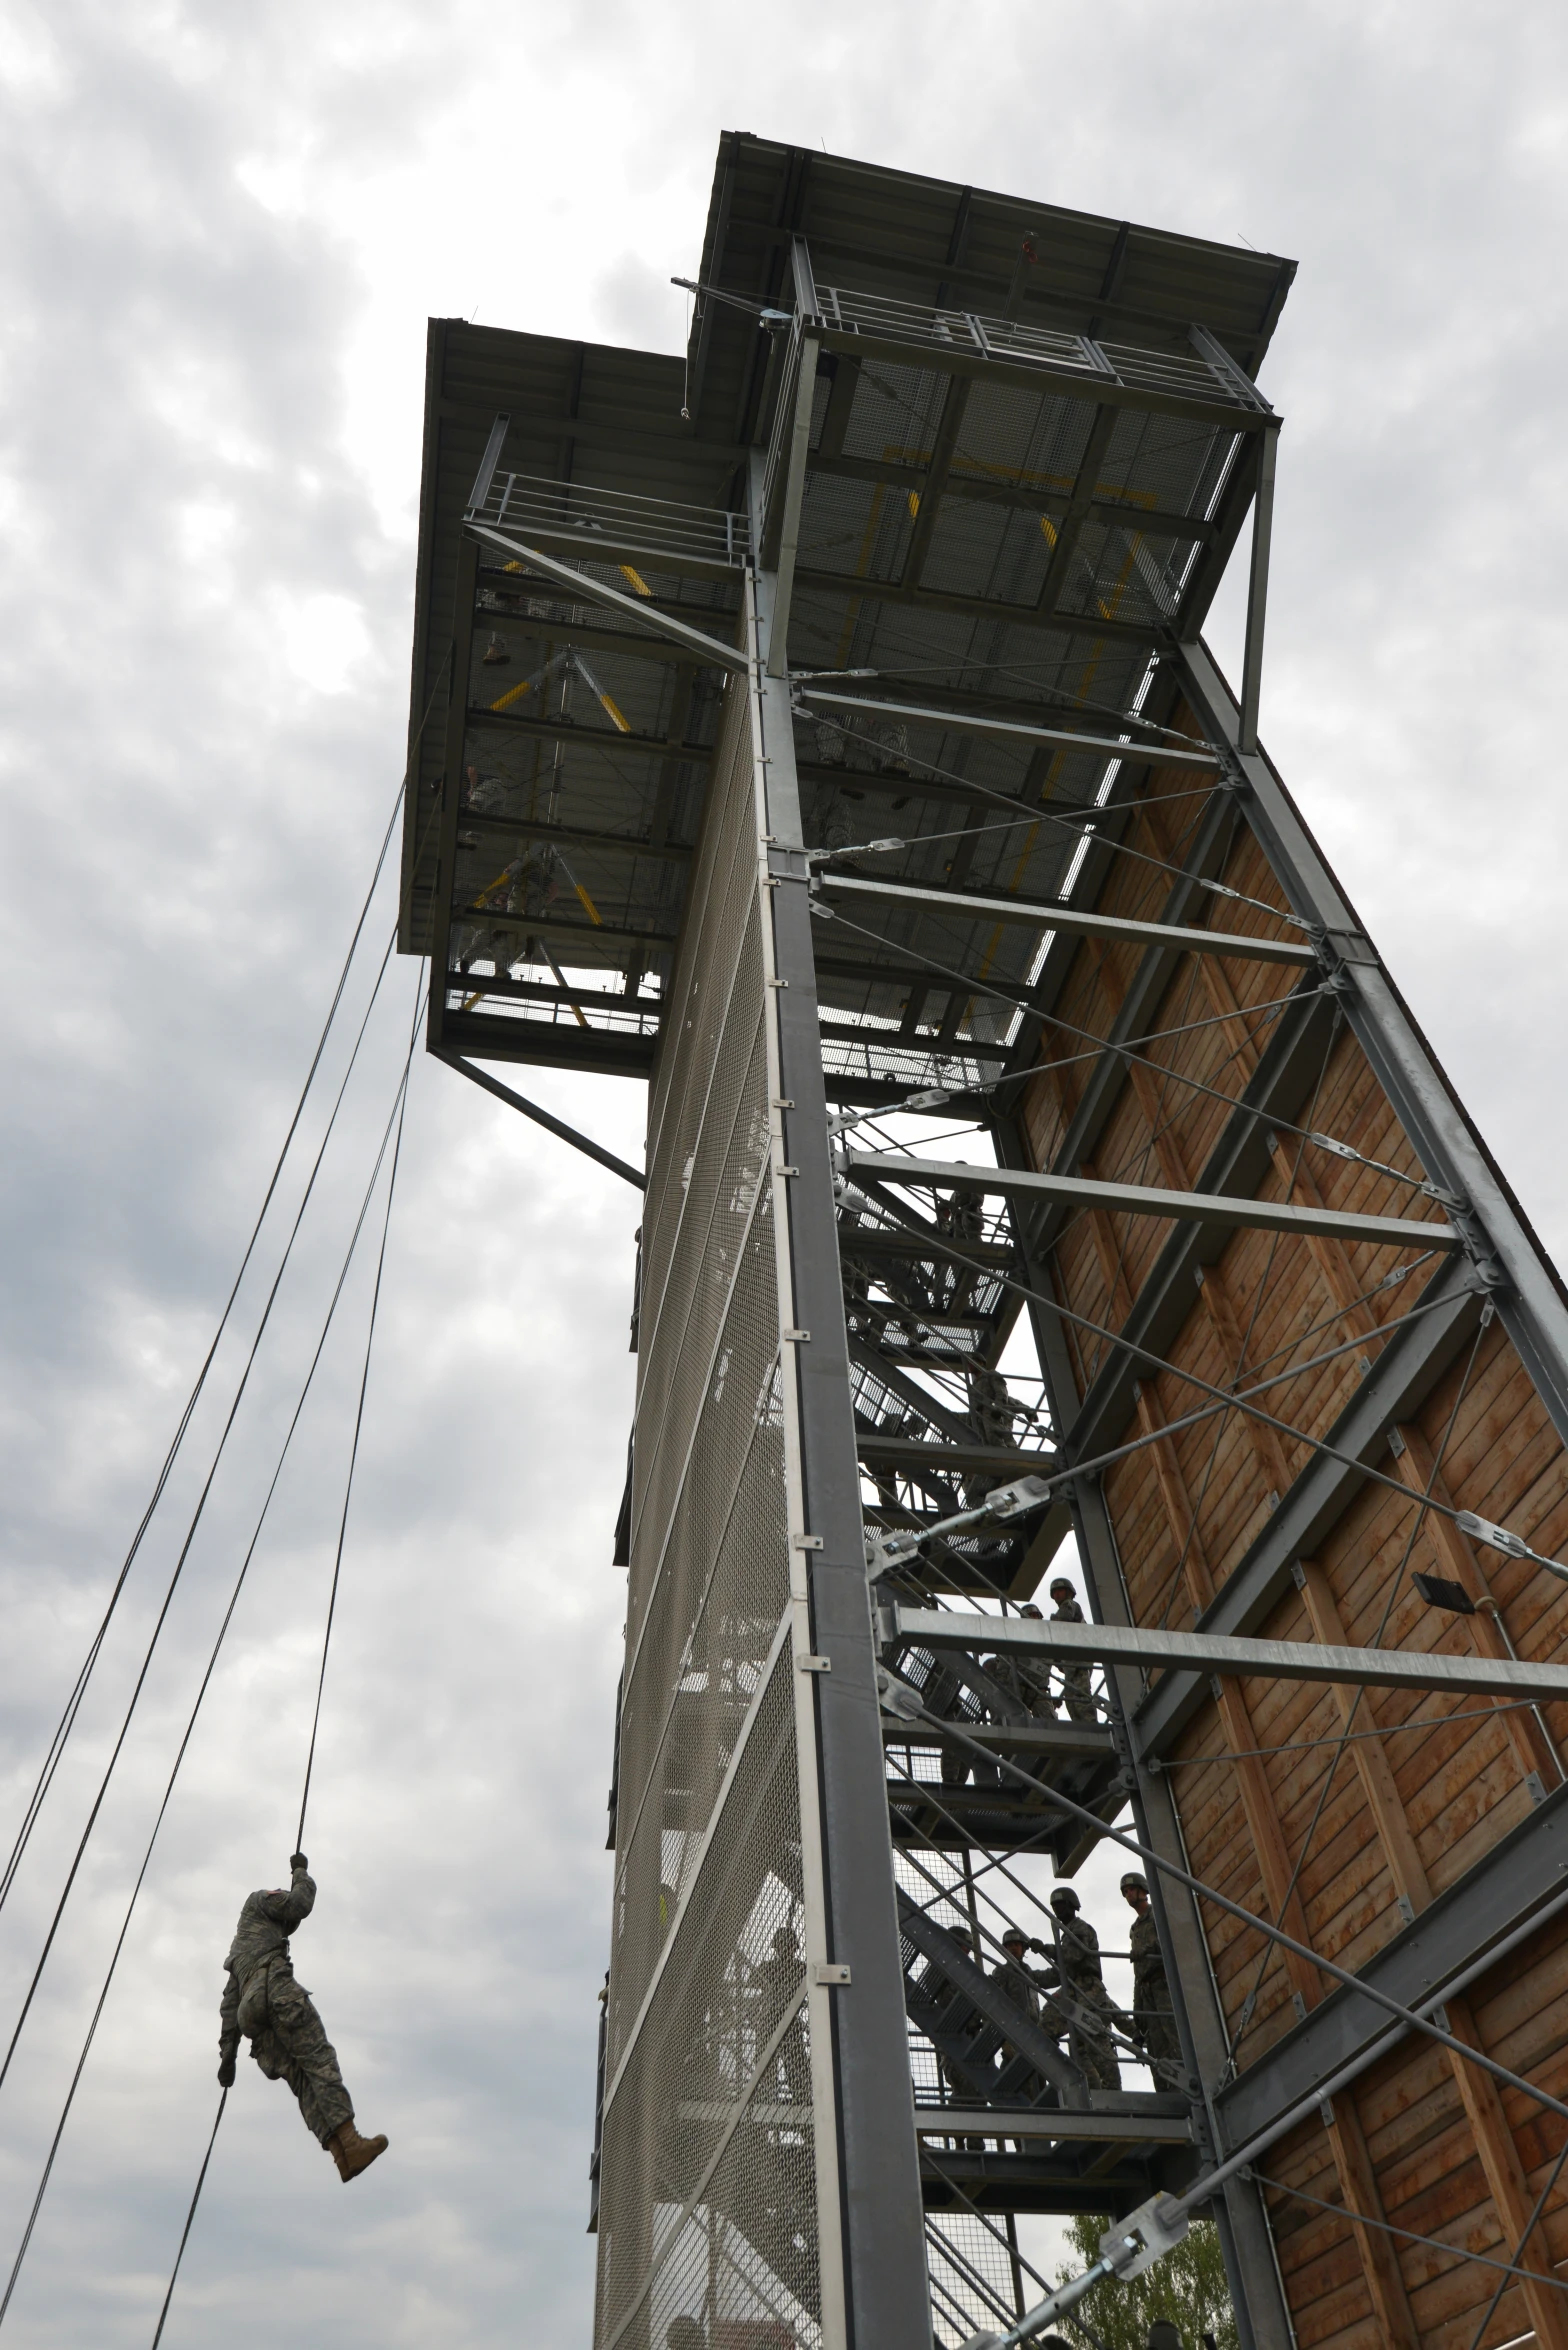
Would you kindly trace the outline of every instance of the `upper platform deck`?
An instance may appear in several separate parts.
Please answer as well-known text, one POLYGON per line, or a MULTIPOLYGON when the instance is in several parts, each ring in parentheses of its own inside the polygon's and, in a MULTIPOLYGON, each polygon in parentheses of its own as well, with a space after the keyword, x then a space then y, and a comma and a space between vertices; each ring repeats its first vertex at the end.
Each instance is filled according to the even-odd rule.
MULTIPOLYGON (((1159 736, 1158 652, 1198 632, 1249 506, 1271 410, 1254 383, 1295 267, 1271 257, 728 133, 721 142, 686 359, 439 321, 430 324, 401 944, 435 956, 450 984, 433 990, 432 1044, 478 1055, 641 1075, 653 1065, 729 666, 703 646, 735 643, 743 565, 761 553, 786 593, 807 842, 843 848, 896 833, 907 845, 873 860, 877 878, 1052 901, 1069 889, 1119 754, 1159 736), (952 831, 997 797, 1049 813, 950 845, 952 831)), ((819 969, 825 1044, 838 1084, 874 1095, 960 1066, 979 1083, 1002 1069, 1018 1015, 967 990, 962 1002, 899 953, 900 923, 875 918, 824 943, 819 969)), ((1009 992, 1026 980, 1037 941, 1025 930, 981 944, 950 922, 942 953, 1009 992)))

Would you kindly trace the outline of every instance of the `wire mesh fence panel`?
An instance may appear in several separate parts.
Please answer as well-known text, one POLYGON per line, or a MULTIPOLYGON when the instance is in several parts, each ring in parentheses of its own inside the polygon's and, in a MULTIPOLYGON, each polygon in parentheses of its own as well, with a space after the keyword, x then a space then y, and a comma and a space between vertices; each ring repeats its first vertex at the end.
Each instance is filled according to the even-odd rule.
POLYGON ((597 2350, 626 2342, 664 2350, 674 2318, 701 2314, 713 2340, 718 2321, 773 2324, 780 2344, 814 2345, 819 2333, 813 2116, 805 1983, 801 1839, 791 1656, 786 1646, 776 1659, 726 1783, 714 1826, 686 1894, 665 1929, 654 1985, 608 2085, 603 2134, 597 2350))
POLYGON ((747 702, 734 691, 726 712, 667 1047, 652 1109, 627 1637, 617 1796, 617 1854, 600 2172, 597 2350, 657 2350, 697 2339, 714 2350, 809 2350, 820 2341, 816 2171, 806 1976, 805 1883, 790 1597, 779 1304, 771 1176, 757 829, 747 702))
MULTIPOLYGON (((723 1027, 742 944, 756 925, 754 877, 756 844, 751 818, 752 782, 740 698, 732 694, 727 701, 710 789, 710 805, 689 897, 686 933, 671 991, 668 1019, 669 1044, 655 1072, 650 1101, 647 1201, 643 1226, 645 1319, 653 1332, 671 1262, 670 1226, 679 1221, 686 1197, 682 1178, 704 1119, 716 1043, 723 1027)), ((651 1357, 645 1346, 640 1363, 640 1386, 647 1383, 651 1357)))
POLYGON ((777 1637, 783 1603, 783 1566, 775 1533, 782 1517, 778 1431, 763 1418, 753 1432, 694 1623, 673 1666, 661 1669, 645 1646, 623 1702, 622 1839, 618 1858, 610 2045, 617 2053, 635 2017, 663 1933, 696 1868, 724 1777, 744 1733, 767 1656, 777 1637))
MULTIPOLYGON (((704 1127, 689 1157, 686 1210, 678 1227, 665 1308, 654 1328, 637 1419, 638 1504, 633 1521, 632 1616, 639 1623, 659 1570, 676 1495, 681 1491, 700 1418, 729 1377, 726 1346, 748 1268, 763 1260, 771 1247, 766 1198, 768 1144, 765 1051, 756 1015, 749 1022, 733 1021, 715 1053, 715 1092, 704 1127)), ((754 992, 761 989, 758 950, 749 942, 742 959, 754 992)))
POLYGON ((1025 2299, 1010 2215, 988 2222, 978 2215, 960 2212, 928 2216, 926 2231, 928 2269, 932 2294, 934 2333, 941 2350, 952 2350, 978 2331, 1004 2331, 1022 2311, 1025 2299))

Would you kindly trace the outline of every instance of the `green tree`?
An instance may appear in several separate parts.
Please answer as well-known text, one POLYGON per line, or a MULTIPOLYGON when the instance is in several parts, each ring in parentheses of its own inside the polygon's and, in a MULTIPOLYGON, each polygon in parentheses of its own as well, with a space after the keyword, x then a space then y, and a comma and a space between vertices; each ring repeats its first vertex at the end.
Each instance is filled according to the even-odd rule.
MULTIPOLYGON (((1095 2288, 1076 2309, 1108 2350, 1146 2350, 1151 2324, 1162 2319, 1175 2324, 1184 2350, 1204 2350, 1203 2336, 1210 2333, 1220 2350, 1239 2350, 1238 2331, 1228 2292, 1218 2234, 1213 2222, 1194 2220, 1180 2246, 1141 2275, 1128 2281, 1110 2279, 1095 2288)), ((1059 2282, 1083 2273, 1099 2256, 1100 2237, 1111 2224, 1110 2218, 1081 2215, 1069 2222, 1068 2236, 1077 2256, 1061 2269, 1059 2282)))

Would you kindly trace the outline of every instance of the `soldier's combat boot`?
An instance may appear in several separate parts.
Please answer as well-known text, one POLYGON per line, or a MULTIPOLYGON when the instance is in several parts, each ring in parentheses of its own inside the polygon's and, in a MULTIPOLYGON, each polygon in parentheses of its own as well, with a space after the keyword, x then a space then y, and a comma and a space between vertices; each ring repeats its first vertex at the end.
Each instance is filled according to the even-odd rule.
POLYGON ((384 2133, 368 2139, 357 2132, 352 2119, 343 2124, 328 2143, 328 2150, 334 2157, 343 2183, 348 2183, 373 2163, 387 2148, 389 2141, 384 2133))

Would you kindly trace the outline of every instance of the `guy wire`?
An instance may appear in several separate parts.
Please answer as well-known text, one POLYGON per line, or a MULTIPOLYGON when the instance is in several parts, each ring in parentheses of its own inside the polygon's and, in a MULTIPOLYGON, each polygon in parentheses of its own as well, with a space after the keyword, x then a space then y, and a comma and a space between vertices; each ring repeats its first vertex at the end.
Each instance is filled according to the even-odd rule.
MULTIPOLYGON (((414 1049, 411 1042, 365 1192, 343 1257, 319 1337, 288 1426, 273 1473, 216 1636, 150 1834, 111 1957, 63 2105, 0 2306, 0 2326, 4 2321, 24 2262, 76 2094, 86 2066, 166 1813, 257 1547, 328 1338, 371 1203, 396 1120, 400 1132, 414 1049)), ((386 1220, 390 1220, 393 1187, 389 1181, 386 1220)))
MULTIPOLYGON (((0 1908, 4 1903, 77 1716, 123 1589, 167 1484, 228 1323, 294 1139, 338 1012, 409 782, 406 772, 395 795, 375 865, 316 1047, 233 1284, 210 1345, 184 1407, 149 1500, 112 1587, 108 1603, 49 1744, 0 1881, 0 1908)), ((416 751, 433 705, 434 690, 415 738, 416 751)))
POLYGON ((324 1158, 395 941, 395 932, 389 940, 382 964, 286 1245, 266 1300, 241 1377, 171 1575, 116 1740, 82 1833, 3 2060, 0 2064, 0 2087, 4 2084, 74 1883, 131 1725, 168 1614, 215 1481, 324 1158))

